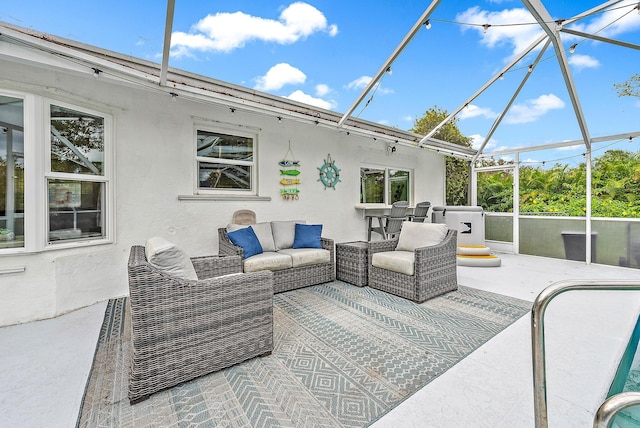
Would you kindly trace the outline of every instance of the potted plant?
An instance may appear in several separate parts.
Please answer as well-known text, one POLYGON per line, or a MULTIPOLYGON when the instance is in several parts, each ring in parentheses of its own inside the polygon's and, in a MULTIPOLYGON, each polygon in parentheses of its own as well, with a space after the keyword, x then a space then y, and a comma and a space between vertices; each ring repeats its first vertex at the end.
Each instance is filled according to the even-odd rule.
POLYGON ((4 228, 0 228, 0 241, 10 241, 14 239, 15 235, 13 231, 9 229, 4 228))

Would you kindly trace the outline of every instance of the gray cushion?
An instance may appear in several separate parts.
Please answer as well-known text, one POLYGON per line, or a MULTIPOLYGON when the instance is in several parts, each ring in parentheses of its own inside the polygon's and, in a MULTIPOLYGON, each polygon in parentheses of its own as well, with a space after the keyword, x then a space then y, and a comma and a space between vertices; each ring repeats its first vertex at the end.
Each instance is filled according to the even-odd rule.
POLYGON ((243 261, 243 270, 245 273, 254 272, 265 270, 275 271, 290 268, 292 267, 292 258, 288 255, 275 252, 266 252, 249 257, 243 261))
POLYGON ((149 263, 158 269, 172 276, 179 278, 193 280, 197 280, 198 278, 190 258, 178 247, 174 244, 161 237, 152 237, 147 240, 145 247, 146 258, 149 263))
POLYGON ((307 223, 303 220, 294 220, 292 221, 272 221, 271 225, 276 251, 284 249, 292 248, 295 237, 295 223, 303 224, 307 223))
POLYGON ((331 261, 330 256, 330 251, 324 249, 308 248, 303 248, 295 249, 284 249, 278 253, 290 255, 292 259, 292 267, 300 267, 324 263, 328 263, 331 261))
POLYGON ((413 252, 405 251, 391 251, 387 252, 379 252, 372 255, 372 266, 412 276, 414 273, 414 269, 415 261, 413 252))
POLYGON ((234 223, 228 224, 226 228, 227 232, 233 232, 233 231, 245 228, 252 227, 261 245, 264 252, 276 251, 271 225, 268 221, 255 224, 248 225, 232 224, 234 223))
POLYGON ((413 251, 418 248, 436 245, 442 242, 447 235, 448 229, 447 224, 433 223, 423 223, 407 221, 403 223, 396 249, 398 251, 413 251))

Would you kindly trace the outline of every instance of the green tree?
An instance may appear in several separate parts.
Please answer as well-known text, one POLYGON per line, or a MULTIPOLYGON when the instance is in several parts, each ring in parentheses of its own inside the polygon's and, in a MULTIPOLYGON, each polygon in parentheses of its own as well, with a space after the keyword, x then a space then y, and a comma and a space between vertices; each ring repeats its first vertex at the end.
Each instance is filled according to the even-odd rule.
MULTIPOLYGON (((446 156, 446 205, 468 205, 469 171, 469 162, 462 159, 446 156)), ((423 135, 427 134, 448 117, 449 113, 445 110, 435 106, 426 111, 423 117, 416 120, 411 131, 423 135)), ((453 118, 436 132, 433 137, 445 141, 467 147, 471 147, 471 139, 462 134, 457 125, 457 119, 453 118)))
POLYGON ((625 96, 640 97, 640 74, 634 74, 626 81, 622 83, 613 85, 620 97, 625 96))

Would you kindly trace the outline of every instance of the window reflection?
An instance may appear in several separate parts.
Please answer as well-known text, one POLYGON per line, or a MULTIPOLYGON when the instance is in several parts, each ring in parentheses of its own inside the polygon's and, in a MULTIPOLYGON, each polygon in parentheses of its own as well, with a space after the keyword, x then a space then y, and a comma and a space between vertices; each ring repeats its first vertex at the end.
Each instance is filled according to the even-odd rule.
POLYGON ((0 249, 7 248, 18 248, 24 246, 24 137, 23 129, 24 103, 22 99, 0 96, 0 249))
POLYGON ((49 222, 49 242, 91 238, 105 238, 105 233, 104 217, 102 212, 104 205, 104 183, 49 179, 48 184, 49 222))

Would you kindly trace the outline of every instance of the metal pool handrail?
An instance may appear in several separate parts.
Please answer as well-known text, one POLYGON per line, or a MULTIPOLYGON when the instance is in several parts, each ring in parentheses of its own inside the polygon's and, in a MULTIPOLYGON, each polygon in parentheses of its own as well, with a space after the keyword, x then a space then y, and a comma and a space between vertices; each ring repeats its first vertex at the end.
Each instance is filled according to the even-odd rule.
POLYGON ((619 280, 613 281, 591 280, 568 280, 554 283, 542 291, 535 300, 531 312, 531 325, 533 372, 535 424, 536 428, 548 428, 546 381, 545 346, 544 339, 544 314, 547 307, 552 300, 559 295, 568 291, 583 290, 627 291, 632 290, 640 290, 640 282, 619 280))
POLYGON ((615 395, 607 399, 600 407, 596 413, 593 428, 609 428, 614 418, 619 411, 634 405, 640 404, 640 392, 624 392, 615 395))

